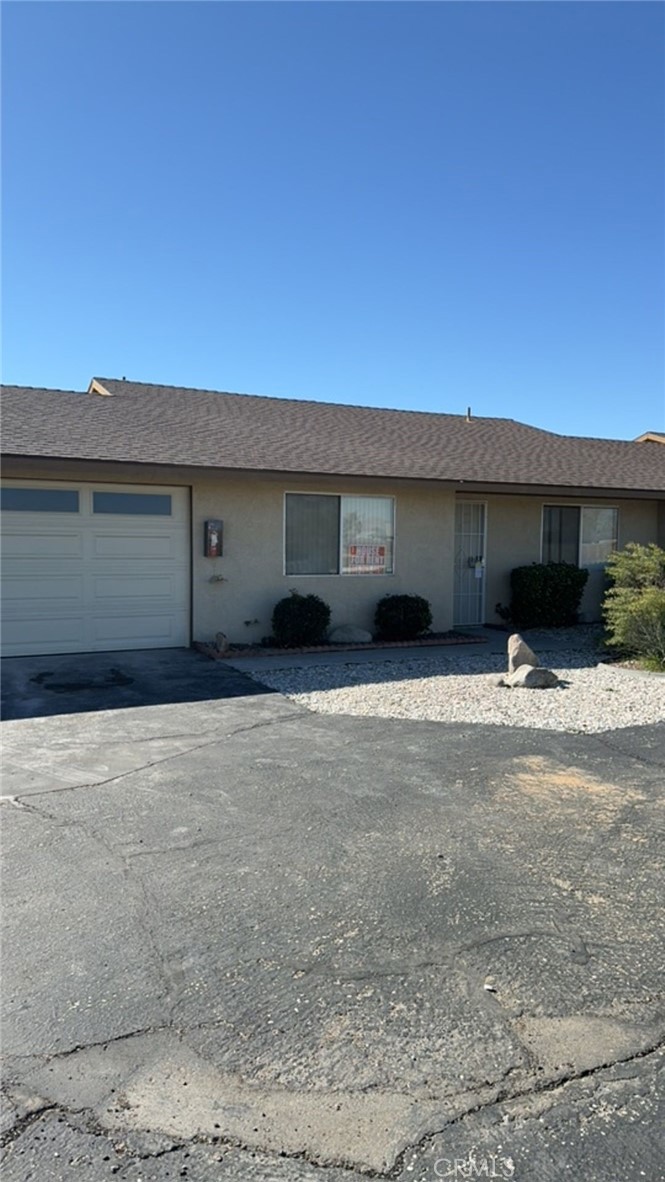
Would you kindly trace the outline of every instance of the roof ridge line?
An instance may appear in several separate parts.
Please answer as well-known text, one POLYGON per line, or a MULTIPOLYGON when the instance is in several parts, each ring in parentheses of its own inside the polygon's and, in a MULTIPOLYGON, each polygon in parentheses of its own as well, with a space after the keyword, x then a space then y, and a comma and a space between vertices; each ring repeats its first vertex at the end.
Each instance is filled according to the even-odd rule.
POLYGON ((534 427, 508 416, 474 415, 468 420, 466 413, 411 409, 338 402, 325 399, 300 398, 277 395, 260 394, 243 391, 217 390, 204 387, 194 387, 109 377, 95 377, 90 381, 102 385, 107 382, 190 393, 208 394, 242 398, 253 398, 266 401, 283 403, 288 402, 295 405, 304 405, 343 408, 394 414, 419 415, 437 418, 449 418, 472 422, 476 421, 514 423, 520 426, 549 434, 556 434, 544 428, 534 427))
POLYGON ((62 393, 86 394, 85 390, 78 390, 71 388, 66 388, 47 386, 32 386, 8 382, 0 382, 0 390, 6 389, 31 391, 32 390, 44 392, 62 393))

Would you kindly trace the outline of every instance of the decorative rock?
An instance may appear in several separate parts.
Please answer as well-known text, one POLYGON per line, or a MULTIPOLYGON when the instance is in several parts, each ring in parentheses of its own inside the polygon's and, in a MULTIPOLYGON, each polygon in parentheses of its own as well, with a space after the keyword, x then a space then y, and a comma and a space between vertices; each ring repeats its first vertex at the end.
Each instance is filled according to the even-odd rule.
POLYGON ((520 634, 516 633, 510 636, 507 643, 508 653, 508 671, 510 675, 516 670, 522 666, 538 667, 538 659, 533 651, 526 643, 523 639, 520 634))
POLYGON ((502 684, 511 688, 552 688, 559 685, 559 679, 553 671, 542 667, 534 667, 528 664, 523 664, 515 670, 502 679, 502 684))
POLYGON ((215 647, 218 653, 224 653, 228 651, 230 642, 227 636, 222 632, 217 632, 215 638, 215 647))
POLYGON ((331 631, 328 638, 330 643, 371 643, 373 638, 371 633, 361 628, 356 627, 352 625, 340 625, 331 631))

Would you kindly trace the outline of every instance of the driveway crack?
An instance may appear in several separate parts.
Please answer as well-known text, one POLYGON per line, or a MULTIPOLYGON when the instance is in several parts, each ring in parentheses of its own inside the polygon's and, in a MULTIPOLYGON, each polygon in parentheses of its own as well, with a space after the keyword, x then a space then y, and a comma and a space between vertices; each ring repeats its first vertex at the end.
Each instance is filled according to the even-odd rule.
MULTIPOLYGON (((84 789, 103 787, 120 781, 128 777, 167 763, 190 755, 220 742, 220 735, 214 738, 183 751, 174 752, 160 759, 152 760, 112 776, 98 780, 88 781, 78 784, 68 785, 39 792, 29 793, 30 797, 50 796, 70 792, 74 792, 84 789)), ((11 797, 7 796, 0 798, 0 802, 4 801, 13 803, 20 802, 24 799, 18 792, 11 797)))
POLYGON ((162 983, 163 999, 170 1020, 167 1025, 171 1025, 173 1012, 179 998, 181 987, 178 973, 173 973, 159 945, 150 916, 159 910, 159 900, 150 892, 143 879, 133 872, 130 856, 119 853, 99 831, 80 820, 64 818, 32 803, 21 801, 13 805, 51 822, 57 827, 77 829, 92 841, 99 845, 108 857, 118 868, 123 879, 133 893, 138 905, 137 921, 145 935, 162 983))
POLYGON ((430 1131, 418 1141, 405 1148, 399 1155, 393 1167, 382 1176, 388 1179, 398 1179, 405 1169, 407 1159, 415 1153, 420 1152, 432 1143, 434 1139, 461 1123, 469 1117, 488 1111, 504 1103, 540 1097, 555 1093, 573 1083, 594 1078, 616 1066, 638 1062, 658 1053, 665 1048, 665 1040, 660 1039, 654 1043, 625 1057, 620 1057, 581 1071, 562 1074, 554 1079, 540 1081, 534 1080, 531 1086, 519 1088, 502 1087, 492 1099, 482 1100, 447 1120, 441 1127, 430 1131))
POLYGON ((0 1148, 3 1149, 10 1145, 26 1132, 31 1126, 39 1121, 46 1112, 58 1110, 58 1106, 55 1102, 45 1101, 34 1109, 22 1116, 18 1118, 16 1122, 0 1136, 0 1148))
MULTIPOLYGON (((218 733, 212 738, 181 751, 174 752, 161 758, 152 760, 109 777, 50 789, 39 792, 32 792, 25 794, 31 797, 50 796, 87 789, 108 786, 145 771, 188 756, 221 743, 234 736, 259 729, 275 726, 281 723, 292 721, 292 715, 280 718, 263 720, 247 726, 241 726, 229 731, 218 733)), ((25 796, 19 792, 0 796, 0 803, 6 803, 18 808, 31 808, 23 803, 25 796)), ((138 741, 157 741, 163 736, 158 736, 153 740, 144 739, 138 741)), ((38 812, 34 806, 31 811, 38 812)))

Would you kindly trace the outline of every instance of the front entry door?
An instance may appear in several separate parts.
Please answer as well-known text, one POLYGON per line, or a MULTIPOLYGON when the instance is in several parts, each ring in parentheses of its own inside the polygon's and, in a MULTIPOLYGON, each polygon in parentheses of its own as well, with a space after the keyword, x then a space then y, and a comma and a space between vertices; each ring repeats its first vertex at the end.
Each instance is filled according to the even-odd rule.
POLYGON ((455 625, 481 625, 484 621, 486 515, 485 502, 458 501, 456 505, 455 522, 455 559, 453 621, 455 625))

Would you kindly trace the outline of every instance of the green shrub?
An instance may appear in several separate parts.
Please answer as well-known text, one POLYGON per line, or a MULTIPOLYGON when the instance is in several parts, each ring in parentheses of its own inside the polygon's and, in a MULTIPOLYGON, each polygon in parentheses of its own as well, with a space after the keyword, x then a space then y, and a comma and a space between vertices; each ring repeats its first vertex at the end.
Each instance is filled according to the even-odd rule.
POLYGON ((610 555, 606 567, 613 590, 623 588, 640 590, 650 587, 665 589, 665 551, 654 544, 642 545, 635 543, 628 543, 623 550, 616 551, 610 555))
POLYGON ((375 624, 377 632, 377 639, 395 641, 416 639, 430 628, 432 620, 430 605, 426 599, 417 595, 387 595, 378 602, 375 613, 375 624))
POLYGON ((654 668, 665 669, 665 551, 654 544, 645 546, 630 542, 624 550, 614 553, 608 561, 607 570, 611 585, 605 596, 603 611, 606 627, 606 643, 641 659, 654 668))
MULTIPOLYGON (((588 577, 588 571, 569 563, 554 563, 542 564, 534 563, 530 565, 514 568, 511 572, 511 602, 508 614, 513 625, 519 628, 548 627, 563 627, 577 622, 579 606, 588 577)), ((497 605, 497 612, 505 618, 506 612, 497 605)))
POLYGON ((276 604, 272 614, 272 629, 275 642, 279 647, 296 647, 318 645, 325 641, 327 628, 330 622, 331 611, 329 605, 319 597, 313 594, 303 595, 293 589, 290 595, 281 600, 276 604))

